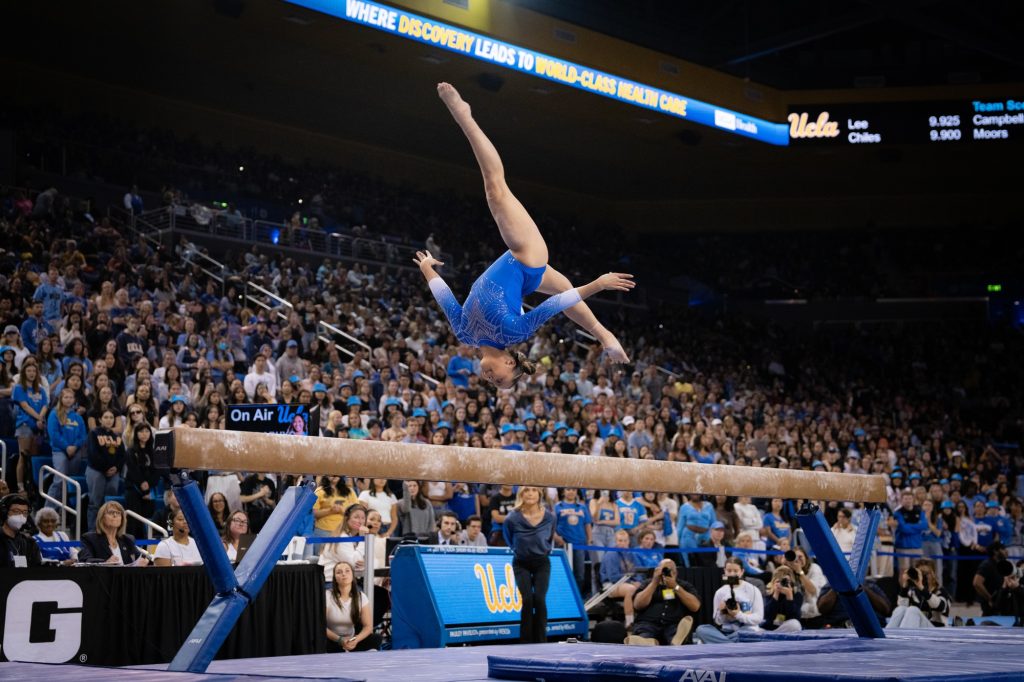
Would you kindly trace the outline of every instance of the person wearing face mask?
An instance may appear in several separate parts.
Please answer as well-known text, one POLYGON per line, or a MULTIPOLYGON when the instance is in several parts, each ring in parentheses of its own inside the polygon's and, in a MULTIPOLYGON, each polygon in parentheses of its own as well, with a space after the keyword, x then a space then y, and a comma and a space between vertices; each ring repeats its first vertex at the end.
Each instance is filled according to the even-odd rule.
POLYGON ((0 500, 0 516, 3 520, 3 524, 0 528, 0 568, 21 567, 41 567, 42 561, 40 550, 35 540, 23 529, 27 522, 30 506, 27 498, 19 494, 10 494, 0 500))

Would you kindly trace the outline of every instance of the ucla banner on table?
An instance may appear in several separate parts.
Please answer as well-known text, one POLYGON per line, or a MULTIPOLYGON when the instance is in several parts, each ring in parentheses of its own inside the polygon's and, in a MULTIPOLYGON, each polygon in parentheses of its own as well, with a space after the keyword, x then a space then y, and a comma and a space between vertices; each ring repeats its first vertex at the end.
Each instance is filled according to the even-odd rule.
MULTIPOLYGON (((454 643, 518 638, 523 599, 516 585, 512 567, 512 552, 506 548, 417 546, 400 547, 391 564, 392 580, 416 587, 392 594, 394 648, 415 648, 437 646, 454 643)), ((564 551, 558 550, 551 554, 552 573, 547 598, 549 636, 568 635, 584 636, 587 632, 587 620, 582 601, 564 551)))

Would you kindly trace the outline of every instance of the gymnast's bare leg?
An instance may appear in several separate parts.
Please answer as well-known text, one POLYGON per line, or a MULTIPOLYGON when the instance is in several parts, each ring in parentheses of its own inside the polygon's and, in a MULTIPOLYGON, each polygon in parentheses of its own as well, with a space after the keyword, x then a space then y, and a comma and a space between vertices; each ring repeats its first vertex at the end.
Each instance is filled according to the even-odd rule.
MULTIPOLYGON (((454 87, 447 83, 439 83, 437 91, 469 141, 482 173, 487 202, 504 241, 511 252, 520 262, 529 267, 547 266, 539 291, 546 294, 558 294, 573 287, 568 279, 548 265, 549 254, 547 246, 537 226, 523 206, 508 188, 501 159, 496 149, 473 118, 470 107, 461 97, 454 87)), ((569 318, 598 339, 612 362, 628 362, 628 358, 614 335, 601 324, 585 302, 581 302, 564 311, 569 318)))

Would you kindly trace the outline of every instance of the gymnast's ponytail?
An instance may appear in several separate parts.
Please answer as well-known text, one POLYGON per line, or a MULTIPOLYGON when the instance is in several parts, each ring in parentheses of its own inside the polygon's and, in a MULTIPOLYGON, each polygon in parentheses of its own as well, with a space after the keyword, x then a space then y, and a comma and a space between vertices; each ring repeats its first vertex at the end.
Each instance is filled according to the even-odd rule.
POLYGON ((536 364, 528 359, 528 357, 520 351, 510 352, 510 353, 515 361, 514 376, 517 380, 522 374, 533 375, 536 371, 536 364))

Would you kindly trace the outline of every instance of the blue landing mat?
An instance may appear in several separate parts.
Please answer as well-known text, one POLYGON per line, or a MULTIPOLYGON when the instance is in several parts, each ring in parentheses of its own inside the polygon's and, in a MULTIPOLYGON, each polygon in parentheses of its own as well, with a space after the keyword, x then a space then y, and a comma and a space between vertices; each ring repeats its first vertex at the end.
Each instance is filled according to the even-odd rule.
POLYGON ((1024 681, 1024 637, 999 640, 940 638, 926 640, 909 636, 879 640, 827 637, 679 647, 625 647, 621 645, 579 644, 547 649, 543 655, 517 656, 508 654, 488 656, 488 674, 499 679, 561 681, 591 680, 597 682, 648 680, 707 682, 949 682, 967 680, 974 682, 1024 681))
MULTIPOLYGON (((890 639, 903 640, 927 640, 962 643, 989 642, 999 644, 1024 645, 1024 629, 1016 628, 985 626, 953 627, 922 629, 908 629, 886 630, 886 637, 890 639)), ((739 638, 741 642, 760 642, 858 638, 853 629, 827 629, 825 630, 808 630, 792 633, 780 633, 767 631, 741 632, 739 638)))
MULTIPOLYGON (((271 676, 251 674, 242 672, 223 674, 171 673, 163 669, 137 669, 66 664, 62 665, 53 664, 9 662, 0 664, 0 680, 7 682, 32 682, 66 676, 75 682, 108 682, 112 680, 138 682, 283 682, 303 680, 308 678, 289 676, 287 669, 271 676)), ((338 682, 356 682, 352 677, 333 677, 338 682)))

